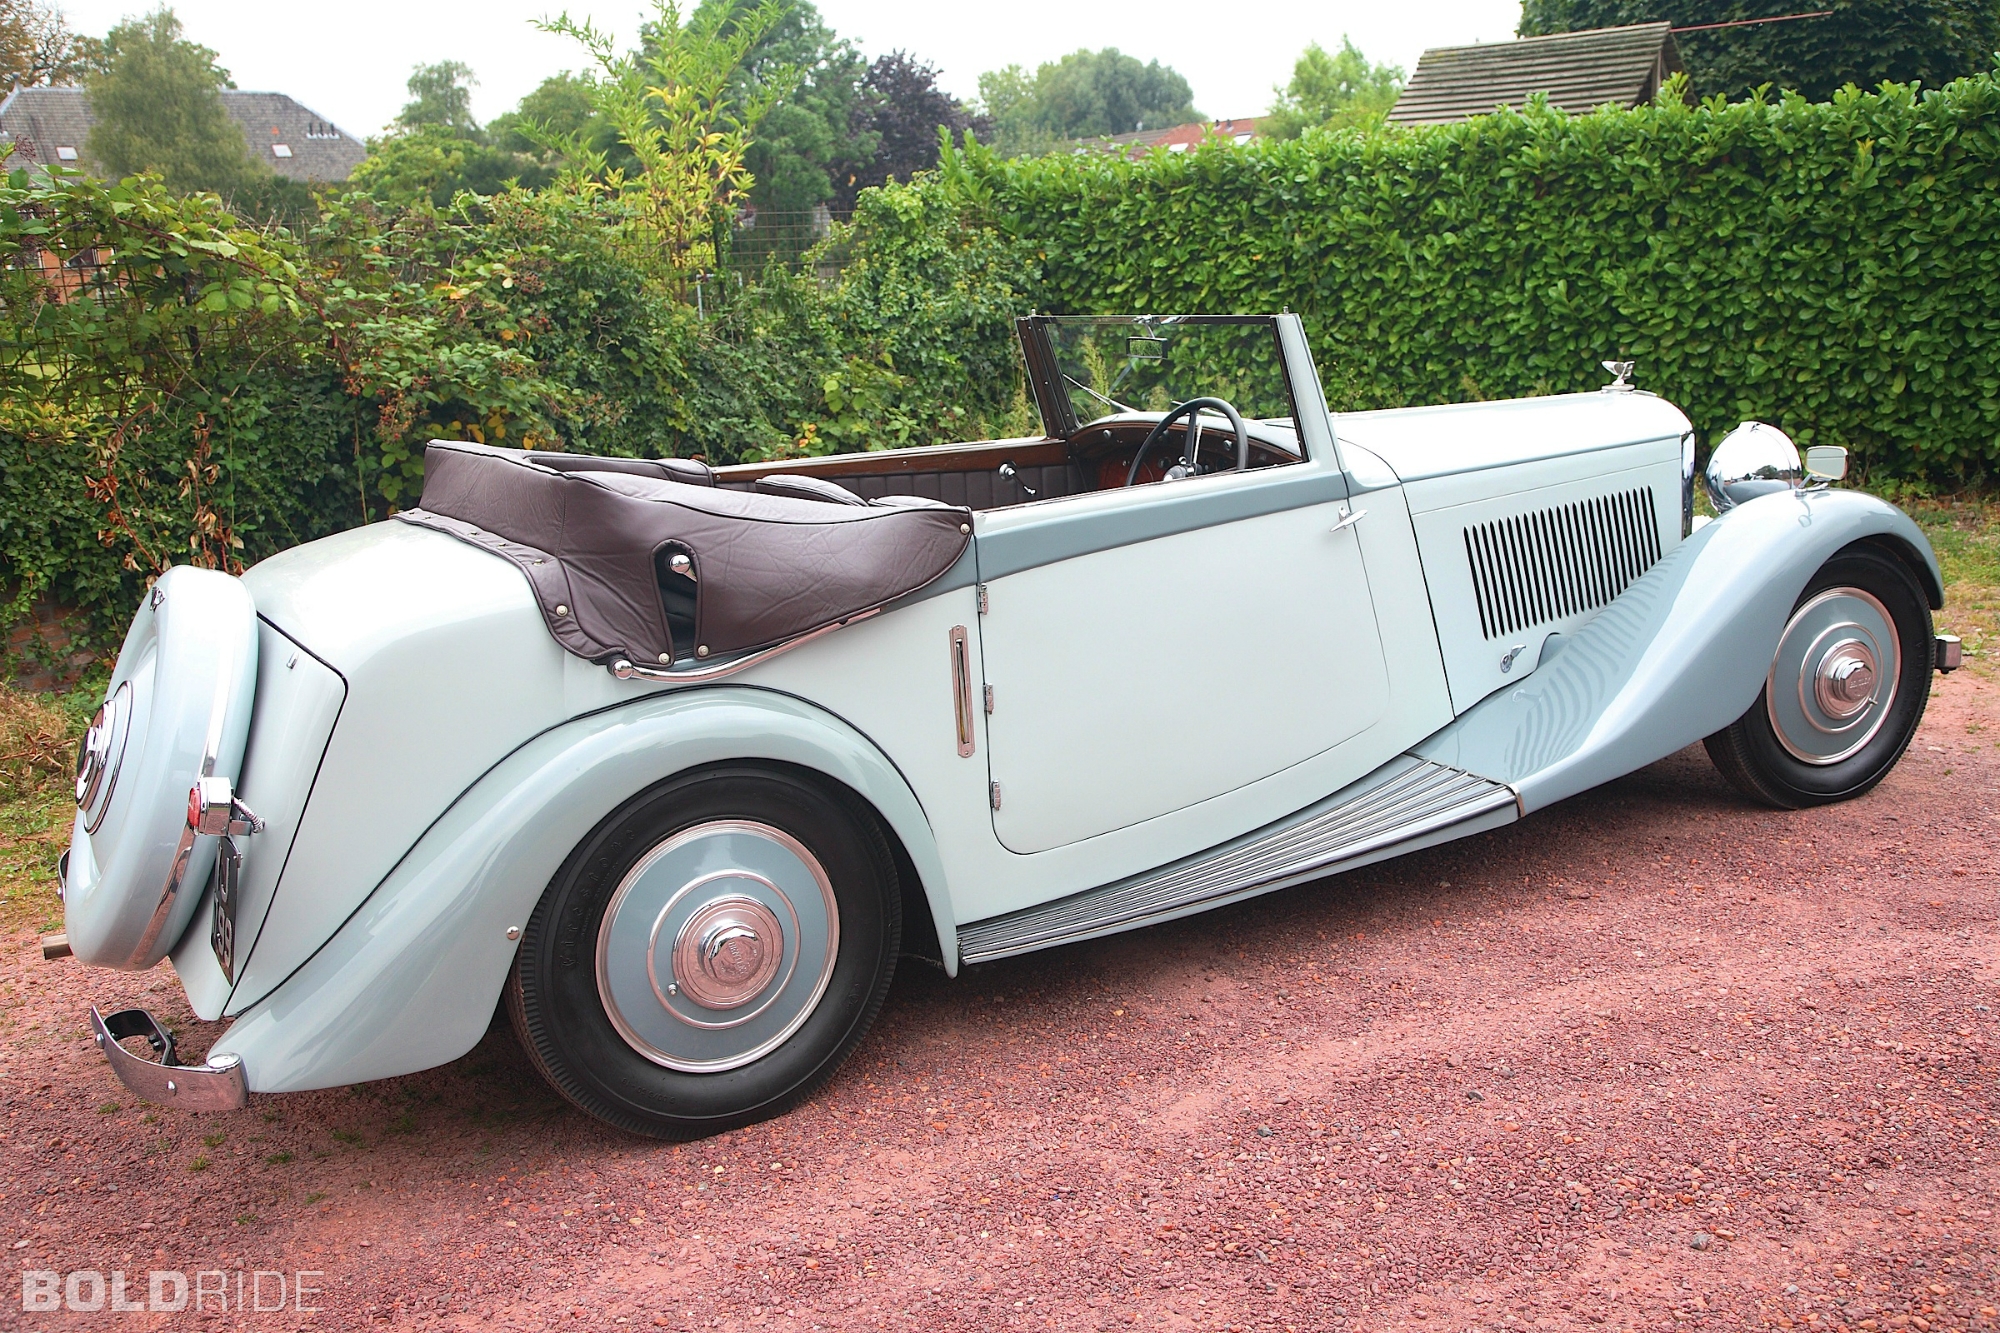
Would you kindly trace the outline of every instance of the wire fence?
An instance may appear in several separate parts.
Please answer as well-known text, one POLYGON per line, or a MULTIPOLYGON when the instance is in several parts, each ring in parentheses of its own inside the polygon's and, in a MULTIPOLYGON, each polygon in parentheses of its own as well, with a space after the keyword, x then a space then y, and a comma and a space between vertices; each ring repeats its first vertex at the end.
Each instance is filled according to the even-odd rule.
POLYGON ((847 261, 844 245, 822 246, 845 218, 823 207, 810 210, 790 211, 743 209, 731 224, 722 267, 736 273, 754 276, 774 260, 794 270, 806 262, 809 254, 815 271, 823 281, 835 281, 847 261))
MULTIPOLYGON (((108 316, 129 302, 128 284, 112 250, 99 244, 97 229, 71 228, 27 235, 0 257, 0 368, 48 380, 70 369, 84 345, 100 341, 108 316)), ((191 302, 196 296, 191 286, 179 295, 191 302)))

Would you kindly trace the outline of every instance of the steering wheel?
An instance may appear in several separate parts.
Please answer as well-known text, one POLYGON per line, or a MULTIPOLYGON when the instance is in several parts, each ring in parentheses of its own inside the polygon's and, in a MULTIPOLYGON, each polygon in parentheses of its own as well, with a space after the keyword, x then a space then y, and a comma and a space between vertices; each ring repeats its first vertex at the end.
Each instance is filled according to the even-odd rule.
POLYGON ((1135 484, 1147 452, 1168 430, 1175 421, 1184 416, 1187 420, 1184 462, 1189 470, 1184 475, 1199 475, 1197 455, 1201 439, 1199 416, 1202 409, 1216 409, 1229 420, 1233 428, 1236 445, 1236 471, 1248 469, 1248 434, 1244 420, 1237 409, 1227 401, 1216 397, 1198 397, 1182 403, 1172 409, 1153 427, 1140 446, 1129 469, 1125 485, 1129 488, 1135 484))

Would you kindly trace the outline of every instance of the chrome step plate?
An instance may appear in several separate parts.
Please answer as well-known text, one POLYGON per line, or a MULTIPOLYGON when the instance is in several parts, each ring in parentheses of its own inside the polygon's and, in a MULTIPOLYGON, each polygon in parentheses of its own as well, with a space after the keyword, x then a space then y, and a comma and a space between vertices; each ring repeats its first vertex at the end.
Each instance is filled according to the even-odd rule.
POLYGON ((959 927, 961 961, 978 963, 1154 923, 1305 881, 1512 821, 1519 814, 1515 793, 1506 785, 1406 754, 1348 788, 1280 822, 1212 850, 1145 874, 1034 907, 959 927))

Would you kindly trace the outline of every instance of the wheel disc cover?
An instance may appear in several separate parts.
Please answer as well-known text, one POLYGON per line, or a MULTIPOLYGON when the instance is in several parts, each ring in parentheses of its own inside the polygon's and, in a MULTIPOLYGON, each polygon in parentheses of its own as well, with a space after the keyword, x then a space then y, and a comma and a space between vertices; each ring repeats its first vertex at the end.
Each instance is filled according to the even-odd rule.
POLYGON ((614 1028, 637 1053, 658 1065, 684 1072, 717 1073, 752 1063, 786 1042, 815 1010, 831 979, 839 944, 839 912, 826 871, 806 847, 781 829, 748 821, 711 821, 679 832, 646 853, 621 880, 605 910, 597 940, 596 969, 599 997, 614 1028))
POLYGON ((1886 721, 1900 683, 1901 663, 1896 624, 1884 604, 1864 589, 1845 587, 1824 590, 1798 609, 1786 626, 1766 685, 1767 709, 1776 737, 1787 752, 1800 761, 1815 766, 1832 765, 1853 756, 1874 739, 1886 721))

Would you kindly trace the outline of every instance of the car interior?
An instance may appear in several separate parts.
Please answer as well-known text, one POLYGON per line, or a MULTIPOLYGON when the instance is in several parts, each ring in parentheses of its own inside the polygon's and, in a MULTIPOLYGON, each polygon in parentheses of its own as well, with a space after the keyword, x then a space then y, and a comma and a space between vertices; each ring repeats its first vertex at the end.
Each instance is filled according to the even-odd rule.
POLYGON ((844 503, 934 501, 982 511, 1055 500, 1076 495, 1295 463, 1303 458, 1274 322, 1266 317, 1140 317, 1030 317, 1017 322, 1023 359, 1046 433, 1041 436, 772 461, 714 469, 716 486, 844 503))

